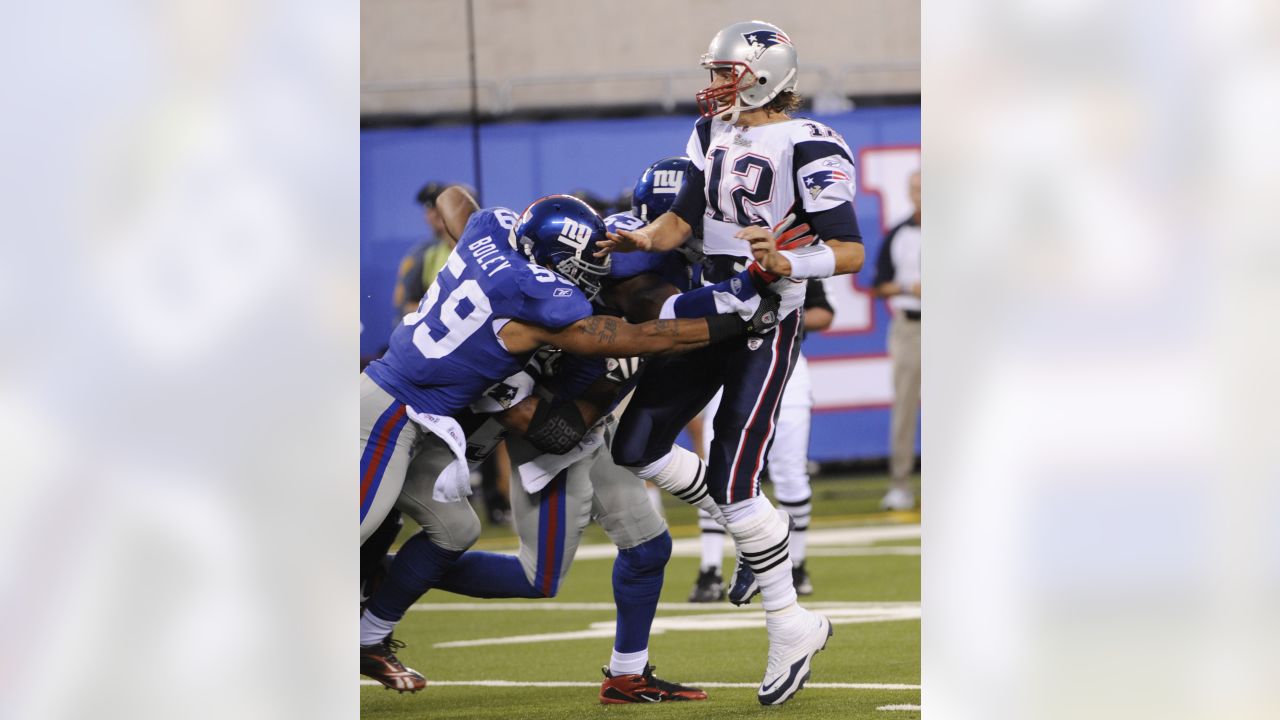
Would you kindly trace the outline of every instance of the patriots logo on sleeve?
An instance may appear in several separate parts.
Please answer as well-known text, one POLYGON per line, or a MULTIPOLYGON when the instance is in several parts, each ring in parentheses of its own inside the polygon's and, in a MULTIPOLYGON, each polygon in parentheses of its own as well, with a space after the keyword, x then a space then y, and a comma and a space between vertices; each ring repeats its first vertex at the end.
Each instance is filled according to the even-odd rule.
POLYGON ((826 188, 840 181, 848 181, 850 178, 848 174, 840 170, 821 170, 805 177, 803 182, 812 199, 816 199, 826 188))

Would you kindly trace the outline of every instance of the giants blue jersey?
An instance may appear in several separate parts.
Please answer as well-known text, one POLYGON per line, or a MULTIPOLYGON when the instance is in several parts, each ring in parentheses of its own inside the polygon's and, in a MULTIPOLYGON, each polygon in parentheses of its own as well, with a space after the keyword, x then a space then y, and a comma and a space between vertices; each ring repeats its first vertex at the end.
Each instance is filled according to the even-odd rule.
MULTIPOLYGON (((693 278, 695 273, 691 272, 691 265, 679 251, 674 250, 662 253, 653 253, 641 251, 612 254, 609 275, 612 280, 620 280, 646 273, 655 273, 682 292, 689 291, 694 286, 693 278)), ((647 224, 629 212, 620 212, 605 218, 606 230, 611 233, 616 233, 618 229, 634 231, 647 224)))
POLYGON ((504 207, 475 211, 442 270, 414 313, 408 314, 393 332, 387 354, 367 366, 365 373, 393 397, 420 412, 452 416, 478 398, 485 389, 519 371, 531 353, 510 354, 496 336, 507 320, 513 319, 550 328, 562 328, 593 314, 589 300, 576 286, 552 271, 529 262, 510 245, 509 236, 518 214, 504 207))

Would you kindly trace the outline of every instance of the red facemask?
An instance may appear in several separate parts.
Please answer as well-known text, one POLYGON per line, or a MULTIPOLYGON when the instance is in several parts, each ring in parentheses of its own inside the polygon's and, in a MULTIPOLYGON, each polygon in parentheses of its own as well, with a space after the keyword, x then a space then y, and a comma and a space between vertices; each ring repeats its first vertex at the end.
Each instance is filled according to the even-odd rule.
POLYGON ((731 82, 718 86, 709 86, 698 92, 696 98, 699 111, 702 117, 707 118, 721 114, 738 103, 738 93, 754 85, 755 76, 746 63, 731 61, 715 62, 715 68, 731 68, 734 74, 731 82))

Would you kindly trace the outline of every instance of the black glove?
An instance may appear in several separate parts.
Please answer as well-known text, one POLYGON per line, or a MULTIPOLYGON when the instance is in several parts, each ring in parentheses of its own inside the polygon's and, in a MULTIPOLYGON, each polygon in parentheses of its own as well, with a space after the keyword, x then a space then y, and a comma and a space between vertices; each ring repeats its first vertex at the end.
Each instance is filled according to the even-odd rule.
POLYGON ((781 296, 776 293, 766 291, 761 293, 759 305, 753 315, 747 322, 747 334, 761 336, 769 334, 775 330, 780 320, 780 308, 781 296))

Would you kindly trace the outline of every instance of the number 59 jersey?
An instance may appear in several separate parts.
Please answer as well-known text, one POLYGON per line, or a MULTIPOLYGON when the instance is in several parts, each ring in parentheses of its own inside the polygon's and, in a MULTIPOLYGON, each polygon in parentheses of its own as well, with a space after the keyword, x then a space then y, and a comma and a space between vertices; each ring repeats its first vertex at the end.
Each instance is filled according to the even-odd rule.
POLYGON ((742 227, 753 224, 774 227, 788 215, 795 212, 798 222, 808 222, 812 215, 852 203, 855 195, 854 166, 849 148, 841 136, 818 121, 799 119, 741 129, 717 119, 698 121, 688 143, 687 154, 705 179, 705 213, 703 219, 703 253, 751 258, 749 242, 733 237, 742 227))
POLYGON ((448 260, 414 313, 405 316, 401 324, 393 331, 387 353, 367 367, 365 373, 386 392, 419 412, 453 416, 478 398, 487 387, 518 372, 531 353, 509 354, 496 334, 512 319, 552 328, 564 327, 593 314, 590 303, 580 289, 553 271, 530 262, 510 245, 509 236, 518 214, 506 208, 492 208, 474 212, 448 260))

